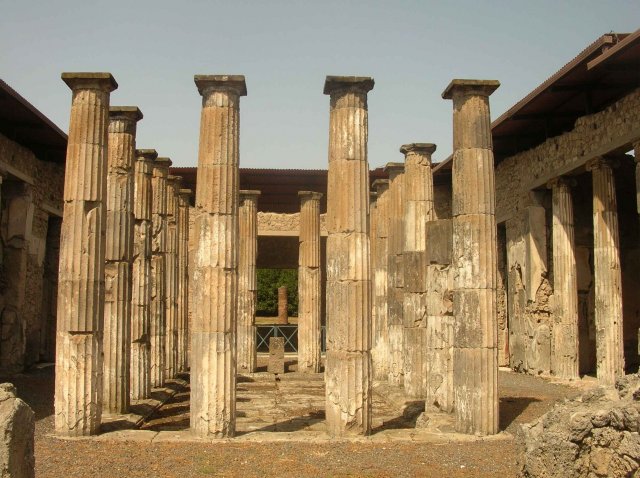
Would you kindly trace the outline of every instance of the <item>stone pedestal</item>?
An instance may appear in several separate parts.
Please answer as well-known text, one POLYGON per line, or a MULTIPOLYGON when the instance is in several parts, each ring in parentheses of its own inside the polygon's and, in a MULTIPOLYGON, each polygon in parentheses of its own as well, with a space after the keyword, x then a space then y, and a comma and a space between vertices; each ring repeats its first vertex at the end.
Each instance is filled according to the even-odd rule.
POLYGON ((166 319, 165 328, 165 378, 172 378, 177 374, 178 358, 178 268, 178 199, 181 181, 181 177, 168 174, 167 181, 166 247, 165 258, 165 287, 165 315, 166 319))
POLYGON ((166 289, 167 277, 166 273, 167 229, 167 181, 169 169, 172 163, 170 159, 158 157, 153 164, 152 183, 152 221, 151 242, 152 246, 151 267, 150 337, 151 347, 151 381, 153 387, 162 387, 167 378, 166 371, 166 289))
POLYGON ((110 112, 110 120, 108 130, 108 163, 106 208, 107 212, 105 266, 104 355, 103 371, 104 375, 103 404, 105 410, 111 413, 127 413, 130 401, 129 388, 130 384, 131 326, 131 269, 133 250, 134 217, 133 212, 134 177, 133 173, 135 150, 136 123, 143 117, 138 107, 111 107, 110 112))
POLYGON ((566 379, 579 379, 578 316, 578 295, 574 235, 574 225, 573 206, 570 180, 563 178, 556 178, 547 185, 552 191, 552 212, 553 216, 552 231, 553 260, 554 320, 552 335, 552 347, 551 370, 554 375, 566 379))
POLYGON ((593 198, 595 312, 596 337, 597 376, 601 384, 614 385, 616 379, 624 374, 623 313, 618 218, 615 183, 611 165, 602 158, 596 158, 587 164, 587 169, 592 172, 593 198))
POLYGON ((179 210, 178 233, 178 296, 177 300, 178 318, 178 342, 177 346, 178 354, 178 371, 184 372, 188 370, 189 364, 188 358, 189 305, 189 219, 190 200, 192 192, 190 189, 180 189, 178 206, 179 210))
POLYGON ((246 372, 255 372, 257 365, 256 334, 255 320, 257 299, 257 275, 256 270, 257 248, 257 204, 260 191, 254 191, 240 190, 239 225, 238 305, 237 350, 237 366, 239 371, 246 372))
POLYGON ((435 219, 434 209, 433 182, 431 167, 431 156, 437 147, 433 143, 415 143, 402 146, 399 151, 405 155, 404 180, 404 235, 403 248, 404 296, 403 300, 404 350, 403 364, 404 368, 404 387, 407 398, 422 399, 426 398, 427 378, 426 348, 427 342, 427 287, 426 283, 427 267, 425 257, 427 237, 426 232, 426 223, 435 219))
POLYGON ((110 92, 117 88, 117 84, 110 73, 63 73, 62 79, 73 90, 65 173, 64 208, 61 235, 59 269, 56 353, 55 402, 55 430, 59 435, 80 436, 97 434, 100 426, 103 400, 102 388, 103 378, 102 338, 104 314, 104 278, 106 211, 107 137, 110 92))
POLYGON ((134 191, 133 206, 135 222, 134 229, 132 268, 131 327, 131 367, 130 394, 131 400, 140 400, 149 398, 151 391, 151 353, 150 330, 151 296, 151 267, 152 247, 151 243, 152 227, 152 183, 153 163, 157 156, 155 149, 138 149, 136 153, 136 158, 134 172, 134 191))
POLYGON ((286 286, 282 286, 277 288, 278 304, 278 314, 277 323, 284 325, 288 324, 288 291, 286 286))
POLYGON ((367 158, 368 113, 366 93, 374 87, 373 79, 364 77, 327 77, 323 92, 330 96, 330 121, 327 211, 327 289, 326 312, 327 347, 325 370, 327 432, 333 436, 370 434, 371 429, 371 323, 369 229, 368 213, 369 203, 369 171, 367 158))
POLYGON ((247 94, 244 76, 212 76, 196 75, 195 81, 202 98, 202 107, 197 182, 209 186, 196 188, 196 216, 194 224, 196 247, 192 280, 199 286, 194 290, 191 338, 191 396, 190 409, 191 431, 200 436, 231 437, 235 432, 236 341, 238 286, 237 266, 239 171, 239 98, 247 94))
POLYGON ((389 176, 388 223, 388 235, 387 276, 388 280, 387 293, 388 349, 388 382, 393 385, 399 386, 403 385, 404 361, 404 324, 403 319, 404 297, 404 277, 403 262, 404 240, 404 163, 389 163, 384 167, 389 176))
POLYGON ((443 94, 443 98, 453 100, 453 202, 452 206, 453 224, 453 266, 455 270, 453 300, 454 323, 453 332, 453 376, 456 430, 463 433, 485 435, 497 433, 499 419, 497 381, 497 320, 496 305, 497 267, 494 165, 490 125, 489 96, 500 84, 496 81, 466 80, 453 80, 443 94))
POLYGON ((387 380, 389 356, 388 345, 388 310, 387 306, 388 292, 388 241, 389 219, 388 211, 389 187, 389 180, 379 179, 373 182, 372 186, 376 191, 376 208, 371 212, 372 218, 372 224, 375 220, 375 228, 372 227, 371 238, 371 260, 373 276, 372 297, 373 301, 372 356, 373 377, 377 380, 387 380))
POLYGON ((322 275, 321 264, 320 209, 321 193, 300 190, 299 195, 301 203, 300 208, 298 287, 299 304, 298 309, 298 371, 306 373, 318 373, 321 369, 321 337, 322 275))

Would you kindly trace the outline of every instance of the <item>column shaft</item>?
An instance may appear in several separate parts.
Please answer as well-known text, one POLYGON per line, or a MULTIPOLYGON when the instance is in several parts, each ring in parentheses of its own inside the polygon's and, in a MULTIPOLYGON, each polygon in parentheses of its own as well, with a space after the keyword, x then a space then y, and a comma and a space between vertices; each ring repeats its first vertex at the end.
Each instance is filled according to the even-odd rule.
POLYGON ((188 266, 189 260, 188 256, 189 244, 189 213, 191 190, 187 189, 181 189, 179 197, 179 212, 178 233, 179 241, 178 264, 179 281, 178 298, 178 369, 183 372, 188 370, 188 344, 189 322, 189 275, 188 266))
POLYGON ((375 238, 372 230, 372 251, 373 285, 372 292, 374 315, 372 342, 372 359, 373 377, 377 380, 388 380, 388 372, 389 355, 388 346, 388 309, 387 305, 388 295, 388 257, 389 253, 388 244, 389 216, 388 210, 389 192, 389 180, 377 180, 372 182, 377 194, 375 211, 371 214, 375 214, 375 238))
POLYGON ((367 104, 367 92, 373 88, 373 80, 369 78, 345 77, 327 77, 324 93, 330 95, 330 121, 327 211, 327 346, 325 370, 326 390, 326 416, 328 432, 333 436, 368 434, 371 430, 371 330, 370 269, 368 209, 369 205, 369 172, 367 158, 368 115, 367 104))
POLYGON ((64 209, 61 236, 58 293, 55 394, 55 429, 58 434, 73 436, 98 434, 102 413, 102 389, 103 379, 102 338, 104 314, 104 274, 106 213, 105 208, 107 161, 107 134, 110 93, 118 86, 110 74, 65 73, 61 77, 73 91, 65 172, 64 209))
POLYGON ((175 377, 177 371, 178 357, 177 343, 178 335, 178 318, 177 313, 178 283, 178 199, 181 177, 170 175, 167 178, 167 207, 166 222, 167 232, 166 237, 165 268, 165 315, 166 319, 165 330, 166 343, 165 348, 165 378, 175 377))

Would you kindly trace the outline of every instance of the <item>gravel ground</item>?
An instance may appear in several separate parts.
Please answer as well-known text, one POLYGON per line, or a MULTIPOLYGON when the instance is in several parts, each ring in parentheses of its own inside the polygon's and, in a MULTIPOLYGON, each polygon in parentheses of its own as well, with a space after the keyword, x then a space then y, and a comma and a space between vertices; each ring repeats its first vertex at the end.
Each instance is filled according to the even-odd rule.
MULTIPOLYGON (((516 476, 519 469, 518 461, 524 449, 517 438, 444 444, 400 442, 378 443, 353 443, 345 442, 323 443, 282 442, 264 443, 245 442, 208 444, 188 442, 167 443, 79 440, 70 441, 53 438, 53 371, 52 367, 33 371, 10 379, 18 388, 20 396, 31 405, 36 413, 36 476, 41 477, 207 477, 315 477, 320 476, 343 477, 473 477, 499 476, 504 478, 516 476)), ((501 428, 517 435, 518 424, 530 421, 544 413, 558 400, 578 394, 592 382, 583 383, 579 388, 555 384, 539 378, 500 372, 501 417, 501 428)))

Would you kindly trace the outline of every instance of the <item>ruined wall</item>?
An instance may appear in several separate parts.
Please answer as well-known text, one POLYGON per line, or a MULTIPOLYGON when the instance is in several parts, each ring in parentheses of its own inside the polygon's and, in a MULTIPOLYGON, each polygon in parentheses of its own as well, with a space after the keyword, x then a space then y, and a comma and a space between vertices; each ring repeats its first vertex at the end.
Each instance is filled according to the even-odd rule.
MULTIPOLYGON (((530 373, 548 373, 550 368, 553 292, 553 269, 551 249, 551 217, 550 192, 545 189, 546 181, 582 167, 587 160, 625 146, 636 137, 640 137, 640 88, 599 113, 578 118, 572 131, 550 139, 537 147, 505 159, 496 167, 496 212, 498 221, 506 232, 506 269, 510 367, 530 373)), ((595 351, 593 321, 593 247, 591 205, 590 173, 574 190, 574 209, 576 217, 576 258, 577 262, 580 316, 580 368, 583 373, 592 369, 591 359, 595 351)), ((625 303, 625 330, 635 328, 636 334, 640 305, 635 293, 622 296, 625 303)), ((628 257, 632 262, 637 260, 636 246, 632 246, 633 239, 621 240, 621 257, 628 257)), ((629 266, 623 268, 623 284, 632 283, 634 273, 629 266)), ((618 205, 632 200, 619 195, 626 188, 618 188, 618 205)), ((621 215, 620 222, 637 221, 637 217, 621 215)), ((627 349, 634 345, 629 331, 627 349)))
POLYGON ((0 340, 0 373, 14 373, 40 360, 46 353, 45 341, 52 339, 43 334, 42 329, 51 330, 45 323, 52 318, 49 311, 43 311, 43 286, 49 217, 54 213, 61 214, 64 182, 64 165, 38 160, 31 151, 0 135, 0 170, 2 174, 0 235, 1 245, 0 268, 2 275, 0 279, 0 322, 2 326, 0 340))
MULTIPOLYGON (((278 235, 278 233, 285 233, 298 235, 300 226, 300 213, 296 213, 288 214, 284 213, 262 212, 258 212, 258 227, 259 235, 278 235)), ((326 214, 320 214, 320 233, 323 237, 327 235, 326 224, 326 214)))

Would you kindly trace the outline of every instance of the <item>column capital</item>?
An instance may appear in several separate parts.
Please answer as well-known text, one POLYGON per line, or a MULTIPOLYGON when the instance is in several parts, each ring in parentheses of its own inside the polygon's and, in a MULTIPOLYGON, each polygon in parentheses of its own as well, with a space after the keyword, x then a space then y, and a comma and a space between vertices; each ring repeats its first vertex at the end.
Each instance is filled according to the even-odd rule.
POLYGON ((257 200, 257 198, 261 195, 261 191, 257 190, 239 190, 239 195, 241 199, 252 199, 257 200))
POLYGON ((326 95, 331 95, 335 92, 341 90, 353 90, 366 93, 374 88, 374 79, 370 77, 348 76, 326 76, 323 92, 326 95))
POLYGON ((500 82, 496 80, 484 80, 462 79, 453 79, 446 88, 442 94, 442 99, 452 99, 454 95, 458 93, 469 96, 489 96, 500 86, 500 82))
POLYGON ((166 157, 157 157, 154 162, 154 166, 158 167, 159 168, 167 168, 167 169, 172 166, 172 162, 170 158, 166 157))
POLYGON ((207 93, 213 91, 231 91, 235 93, 239 96, 247 96, 247 91, 246 84, 244 75, 210 75, 198 74, 194 76, 194 81, 200 94, 203 96, 207 93))
POLYGON ((181 196, 185 196, 189 198, 190 198, 192 194, 192 190, 188 188, 181 188, 183 189, 179 189, 179 193, 181 196))
POLYGON ((374 180, 371 186, 375 189, 378 194, 379 194, 389 187, 389 180, 387 179, 377 179, 375 180, 374 180))
POLYGON ((404 163, 394 162, 388 162, 384 167, 384 172, 388 173, 389 175, 394 174, 394 175, 403 174, 404 172, 405 167, 404 163))
POLYGON ((111 73, 105 72, 63 72, 61 78, 71 90, 86 89, 99 89, 106 92, 110 92, 118 88, 118 85, 111 73))
POLYGON ((613 162, 602 156, 598 156, 591 159, 585 163, 585 167, 587 171, 592 171, 601 169, 606 167, 610 169, 615 166, 616 166, 613 162))
POLYGON ((171 181, 178 183, 179 183, 183 180, 182 176, 175 175, 169 174, 167 177, 168 180, 171 181))
POLYGON ((154 161, 158 156, 158 152, 154 149, 136 149, 135 152, 136 160, 143 161, 154 161))
POLYGON ((109 116, 110 120, 122 120, 134 122, 137 122, 143 119, 143 115, 139 108, 135 106, 111 106, 109 109, 109 116))
POLYGON ((575 187, 577 183, 575 179, 569 177, 563 176, 559 176, 548 181, 546 187, 549 189, 553 189, 560 186, 565 186, 569 188, 571 187, 575 187))
POLYGON ((405 144, 400 147, 399 151, 403 154, 407 155, 409 153, 414 153, 426 155, 430 156, 434 153, 436 149, 436 145, 432 143, 412 143, 408 144, 405 144))
POLYGON ((321 200, 324 195, 322 193, 311 191, 300 191, 299 190, 298 195, 300 199, 321 200))

